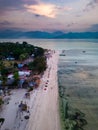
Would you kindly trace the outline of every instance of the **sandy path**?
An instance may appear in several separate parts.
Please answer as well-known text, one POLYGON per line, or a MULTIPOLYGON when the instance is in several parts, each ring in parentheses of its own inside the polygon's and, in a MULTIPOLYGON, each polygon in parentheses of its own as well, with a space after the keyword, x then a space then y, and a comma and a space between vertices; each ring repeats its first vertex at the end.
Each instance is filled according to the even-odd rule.
POLYGON ((38 94, 37 97, 35 104, 35 105, 32 110, 31 116, 27 127, 26 129, 31 130, 60 130, 59 112, 58 109, 59 105, 58 104, 58 92, 57 75, 57 64, 58 58, 57 54, 54 54, 52 58, 48 60, 48 69, 46 71, 42 80, 41 86, 38 94), (46 90, 44 90, 45 86, 45 84, 47 81, 47 80, 49 81, 47 85, 46 90))

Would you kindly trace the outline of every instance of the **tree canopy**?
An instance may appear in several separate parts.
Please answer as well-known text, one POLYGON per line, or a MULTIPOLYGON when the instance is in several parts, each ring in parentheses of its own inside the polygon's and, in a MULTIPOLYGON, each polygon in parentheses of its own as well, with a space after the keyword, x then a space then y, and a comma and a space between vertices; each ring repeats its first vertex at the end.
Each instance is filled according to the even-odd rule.
POLYGON ((45 57, 39 57, 35 58, 33 62, 29 63, 29 68, 32 70, 36 70, 40 73, 42 73, 45 69, 46 71, 47 66, 46 59, 45 57))
POLYGON ((27 58, 27 57, 25 56, 34 54, 35 57, 40 56, 42 56, 44 53, 44 49, 40 47, 36 47, 32 45, 27 43, 27 41, 26 43, 25 41, 21 44, 17 42, 16 43, 8 42, 4 42, 0 43, 0 58, 1 60, 6 58, 9 57, 13 57, 17 60, 19 60, 19 59, 21 55, 27 58))

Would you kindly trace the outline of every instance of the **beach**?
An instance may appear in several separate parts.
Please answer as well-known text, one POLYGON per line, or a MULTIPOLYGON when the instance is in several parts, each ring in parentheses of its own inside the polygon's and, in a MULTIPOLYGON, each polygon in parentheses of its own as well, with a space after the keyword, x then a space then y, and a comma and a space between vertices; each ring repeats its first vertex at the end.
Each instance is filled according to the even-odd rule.
POLYGON ((3 110, 1 110, 0 115, 1 117, 5 118, 5 122, 4 123, 1 127, 1 130, 61 130, 60 125, 59 111, 58 92, 58 85, 57 72, 58 56, 58 52, 51 51, 51 56, 48 60, 47 58, 47 65, 48 65, 47 69, 44 73, 44 74, 41 78, 41 82, 39 87, 30 92, 30 98, 25 98, 26 89, 20 89, 12 90, 10 96, 6 96, 7 103, 3 105, 3 110), (21 101, 24 103, 26 103, 28 107, 28 111, 26 112, 19 112, 19 105, 21 101), (27 118, 24 117, 29 117, 27 118))
MULTIPOLYGON (((60 125, 58 110, 59 109, 58 104, 58 100, 57 67, 57 63, 58 65, 58 73, 59 85, 63 87, 64 87, 63 92, 65 95, 65 99, 67 99, 68 105, 70 109, 69 109, 72 114, 76 112, 76 110, 77 110, 82 113, 83 117, 87 122, 87 124, 82 128, 85 130, 93 130, 91 129, 97 130, 98 126, 97 120, 98 120, 98 87, 98 53, 98 42, 95 40, 61 40, 47 40, 29 39, 31 44, 39 45, 41 47, 47 48, 51 50, 52 50, 53 47, 56 51, 56 53, 52 52, 52 57, 51 57, 47 60, 48 66, 47 70, 45 71, 43 76, 41 78, 41 82, 39 87, 30 92, 30 98, 25 98, 24 96, 27 91, 26 89, 15 89, 11 91, 11 95, 9 96, 5 96, 6 101, 3 107, 3 112, 1 109, 0 116, 2 118, 6 118, 5 123, 1 126, 1 130, 55 130, 61 130, 60 125), (25 112, 21 113, 22 114, 17 113, 19 107, 18 107, 21 101, 25 102, 29 106, 28 109, 30 113, 25 112), (60 56, 59 57, 59 64, 58 61, 58 55, 57 51, 62 52, 62 49, 63 50, 65 54, 60 56), (24 116, 29 116, 29 119, 25 120, 24 116)), ((65 119, 64 122, 65 124, 65 119)))

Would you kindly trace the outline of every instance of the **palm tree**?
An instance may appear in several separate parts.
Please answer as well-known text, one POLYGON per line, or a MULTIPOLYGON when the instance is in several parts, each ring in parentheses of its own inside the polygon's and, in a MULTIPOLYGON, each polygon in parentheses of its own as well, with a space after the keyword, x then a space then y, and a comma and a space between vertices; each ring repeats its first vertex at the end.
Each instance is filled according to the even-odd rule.
POLYGON ((4 90, 6 85, 7 79, 7 70, 2 61, 0 63, 0 74, 1 72, 0 78, 2 82, 2 85, 4 86, 4 90))
POLYGON ((19 75, 18 70, 15 70, 14 73, 13 78, 14 76, 14 85, 17 86, 19 81, 19 75))
POLYGON ((29 54, 28 56, 28 53, 24 53, 20 55, 19 58, 21 61, 22 61, 28 58, 29 54))

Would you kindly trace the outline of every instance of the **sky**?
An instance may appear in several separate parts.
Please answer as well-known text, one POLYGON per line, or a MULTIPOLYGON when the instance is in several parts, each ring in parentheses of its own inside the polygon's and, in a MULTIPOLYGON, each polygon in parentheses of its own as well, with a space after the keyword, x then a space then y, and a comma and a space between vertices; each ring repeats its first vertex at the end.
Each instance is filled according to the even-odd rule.
POLYGON ((90 32, 94 31, 98 31, 98 0, 0 0, 0 30, 12 30, 31 31, 36 31, 34 30, 41 31, 45 31, 52 32, 56 31, 71 32, 85 32, 90 31, 90 32))

